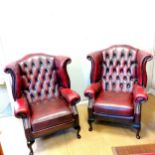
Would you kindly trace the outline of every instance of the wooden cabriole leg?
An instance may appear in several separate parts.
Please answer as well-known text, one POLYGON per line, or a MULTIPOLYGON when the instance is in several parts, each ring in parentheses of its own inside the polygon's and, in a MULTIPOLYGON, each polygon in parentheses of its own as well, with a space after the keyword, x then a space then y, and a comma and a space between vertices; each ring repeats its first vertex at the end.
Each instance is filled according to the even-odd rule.
POLYGON ((92 122, 92 120, 88 120, 89 128, 88 130, 91 131, 93 130, 92 125, 93 120, 92 122))
POLYGON ((80 139, 81 137, 80 133, 79 135, 81 128, 80 126, 76 126, 75 128, 77 131, 77 138, 80 139))
POLYGON ((74 114, 75 120, 74 125, 74 129, 78 130, 77 131, 77 138, 79 138, 80 140, 81 136, 80 133, 79 135, 81 128, 79 124, 79 117, 78 113, 77 108, 76 106, 71 106, 72 110, 74 114))
POLYGON ((93 108, 94 99, 90 99, 88 105, 88 119, 89 129, 87 130, 92 131, 93 129, 92 124, 94 121, 93 111, 92 106, 93 108))
POLYGON ((136 138, 139 139, 140 139, 140 135, 138 134, 140 134, 141 126, 141 103, 137 103, 136 107, 135 120, 133 127, 137 130, 136 134, 136 138))
POLYGON ((139 136, 140 130, 141 129, 137 129, 136 136, 137 139, 140 139, 140 134, 139 136))
POLYGON ((32 144, 36 141, 32 140, 31 141, 27 141, 27 145, 30 150, 30 151, 29 155, 33 155, 34 153, 32 148, 32 144))

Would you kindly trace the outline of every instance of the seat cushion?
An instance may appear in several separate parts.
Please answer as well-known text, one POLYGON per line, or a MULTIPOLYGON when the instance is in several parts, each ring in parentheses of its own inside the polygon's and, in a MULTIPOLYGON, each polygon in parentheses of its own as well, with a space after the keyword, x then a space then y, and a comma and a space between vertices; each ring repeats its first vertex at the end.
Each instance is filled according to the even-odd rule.
POLYGON ((32 128, 35 132, 36 131, 44 129, 61 124, 71 122, 73 121, 73 117, 72 113, 70 109, 67 105, 67 104, 63 99, 55 97, 49 100, 44 100, 44 101, 31 104, 32 117, 31 120, 32 128))
POLYGON ((97 98, 96 97, 94 108, 94 112, 98 113, 102 113, 106 114, 122 116, 132 116, 134 111, 133 102, 133 97, 132 93, 124 92, 116 92, 104 91, 106 92, 101 92, 97 98))

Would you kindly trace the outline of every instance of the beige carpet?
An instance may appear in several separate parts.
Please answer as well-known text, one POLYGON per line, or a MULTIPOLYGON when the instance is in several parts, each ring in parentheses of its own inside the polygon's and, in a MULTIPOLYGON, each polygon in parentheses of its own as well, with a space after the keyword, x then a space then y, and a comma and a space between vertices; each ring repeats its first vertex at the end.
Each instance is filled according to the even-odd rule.
POLYGON ((93 126, 94 130, 91 132, 88 131, 87 116, 87 106, 86 104, 82 104, 78 105, 78 109, 80 114, 80 118, 81 128, 82 126, 81 134, 82 138, 77 140, 75 130, 71 129, 56 133, 57 134, 52 134, 52 135, 45 138, 39 138, 33 146, 35 153, 35 155, 52 155, 50 154, 57 155, 111 155, 113 154, 112 149, 112 147, 119 146, 137 145, 150 143, 151 144, 155 143, 155 97, 151 95, 149 95, 149 101, 143 105, 142 112, 142 124, 141 139, 139 140, 138 141, 135 137, 135 132, 133 129, 122 127, 118 125, 114 125, 113 123, 109 123, 95 124, 93 126))

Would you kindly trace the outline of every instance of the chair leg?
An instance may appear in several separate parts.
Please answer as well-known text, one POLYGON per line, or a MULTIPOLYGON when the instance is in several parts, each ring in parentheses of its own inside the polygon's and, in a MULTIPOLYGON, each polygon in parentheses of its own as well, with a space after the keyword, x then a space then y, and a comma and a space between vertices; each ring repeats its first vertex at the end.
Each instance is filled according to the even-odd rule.
POLYGON ((80 133, 79 135, 81 128, 80 126, 76 126, 75 128, 77 131, 77 138, 80 139, 81 137, 80 133))
POLYGON ((141 139, 140 138, 139 132, 140 134, 140 129, 141 128, 137 129, 136 136, 137 139, 141 139))
POLYGON ((89 131, 92 131, 93 130, 92 123, 93 121, 92 120, 88 120, 89 127, 89 131))
POLYGON ((33 155, 34 153, 32 148, 32 144, 36 141, 32 140, 31 141, 27 141, 27 145, 30 151, 29 155, 33 155))

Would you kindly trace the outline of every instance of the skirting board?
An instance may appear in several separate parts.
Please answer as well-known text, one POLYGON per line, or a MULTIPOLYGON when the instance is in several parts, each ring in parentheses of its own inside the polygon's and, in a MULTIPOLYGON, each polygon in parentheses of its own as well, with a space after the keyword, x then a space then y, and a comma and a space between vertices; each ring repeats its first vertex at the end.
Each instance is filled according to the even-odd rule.
POLYGON ((146 92, 149 94, 155 95, 155 89, 151 88, 146 92))
POLYGON ((88 104, 88 100, 86 99, 82 100, 78 103, 81 104, 88 104))

